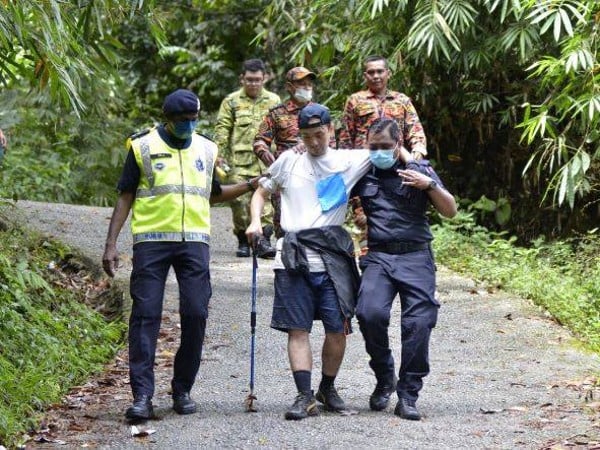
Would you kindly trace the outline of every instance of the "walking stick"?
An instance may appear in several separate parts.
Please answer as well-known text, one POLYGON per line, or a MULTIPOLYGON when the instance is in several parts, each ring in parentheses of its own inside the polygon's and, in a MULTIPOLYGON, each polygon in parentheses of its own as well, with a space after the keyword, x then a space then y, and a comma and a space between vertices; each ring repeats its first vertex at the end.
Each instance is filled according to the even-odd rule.
POLYGON ((253 245, 252 260, 252 276, 251 299, 251 317, 250 315, 251 335, 250 362, 250 380, 249 384, 250 392, 246 400, 246 412, 258 412, 253 402, 257 399, 253 392, 254 390, 255 366, 255 340, 256 318, 256 307, 257 285, 257 270, 258 266, 255 245, 253 245))

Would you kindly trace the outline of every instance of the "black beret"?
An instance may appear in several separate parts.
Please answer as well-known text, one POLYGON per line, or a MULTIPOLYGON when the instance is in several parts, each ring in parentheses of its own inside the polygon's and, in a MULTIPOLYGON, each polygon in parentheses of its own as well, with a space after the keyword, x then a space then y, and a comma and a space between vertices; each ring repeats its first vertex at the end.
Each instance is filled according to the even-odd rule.
POLYGON ((200 109, 200 101, 194 93, 185 89, 178 89, 165 97, 163 105, 163 112, 167 117, 181 114, 192 113, 198 113, 200 109))

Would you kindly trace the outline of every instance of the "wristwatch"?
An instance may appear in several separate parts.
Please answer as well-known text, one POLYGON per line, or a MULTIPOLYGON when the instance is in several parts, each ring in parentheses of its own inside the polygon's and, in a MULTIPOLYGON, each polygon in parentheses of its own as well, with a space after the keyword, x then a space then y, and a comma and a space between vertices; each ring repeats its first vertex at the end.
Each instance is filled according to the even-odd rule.
POLYGON ((432 179, 429 183, 426 189, 424 190, 429 191, 436 189, 438 187, 438 183, 434 180, 432 179))

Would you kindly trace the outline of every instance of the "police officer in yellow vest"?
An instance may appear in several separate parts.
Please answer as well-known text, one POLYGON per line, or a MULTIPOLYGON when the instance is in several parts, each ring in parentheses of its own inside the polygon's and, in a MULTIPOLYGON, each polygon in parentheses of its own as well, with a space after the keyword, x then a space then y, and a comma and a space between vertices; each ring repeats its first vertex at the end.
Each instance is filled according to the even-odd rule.
POLYGON ((256 188, 256 179, 233 185, 221 185, 213 175, 214 163, 217 157, 217 146, 210 140, 195 132, 201 101, 189 90, 179 89, 166 96, 163 106, 166 123, 132 136, 128 142, 129 151, 118 186, 119 197, 111 218, 103 259, 103 268, 111 278, 118 266, 117 237, 132 208, 131 226, 133 237, 133 269, 131 274, 130 291, 133 302, 129 325, 129 351, 130 383, 134 399, 133 405, 124 413, 129 420, 144 420, 153 417, 152 397, 154 393, 154 359, 161 318, 165 282, 170 266, 174 269, 179 284, 180 300, 181 342, 174 361, 174 373, 171 381, 173 408, 178 414, 190 414, 196 412, 196 404, 189 395, 199 368, 211 290, 209 270, 210 203, 230 200, 256 188))

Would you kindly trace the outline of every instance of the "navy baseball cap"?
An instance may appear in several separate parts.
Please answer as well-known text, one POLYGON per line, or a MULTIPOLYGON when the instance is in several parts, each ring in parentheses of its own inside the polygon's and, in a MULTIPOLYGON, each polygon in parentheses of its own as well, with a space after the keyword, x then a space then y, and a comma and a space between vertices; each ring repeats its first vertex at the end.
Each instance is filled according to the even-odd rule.
POLYGON ((163 105, 163 113, 168 117, 174 116, 180 114, 191 114, 198 113, 200 109, 200 100, 193 92, 186 89, 178 89, 165 97, 163 105))
POLYGON ((298 124, 300 129, 312 128, 330 124, 331 120, 329 109, 322 105, 317 103, 310 103, 301 110, 298 119, 298 124), (314 118, 318 118, 319 122, 314 122, 309 124, 309 121, 314 118))

